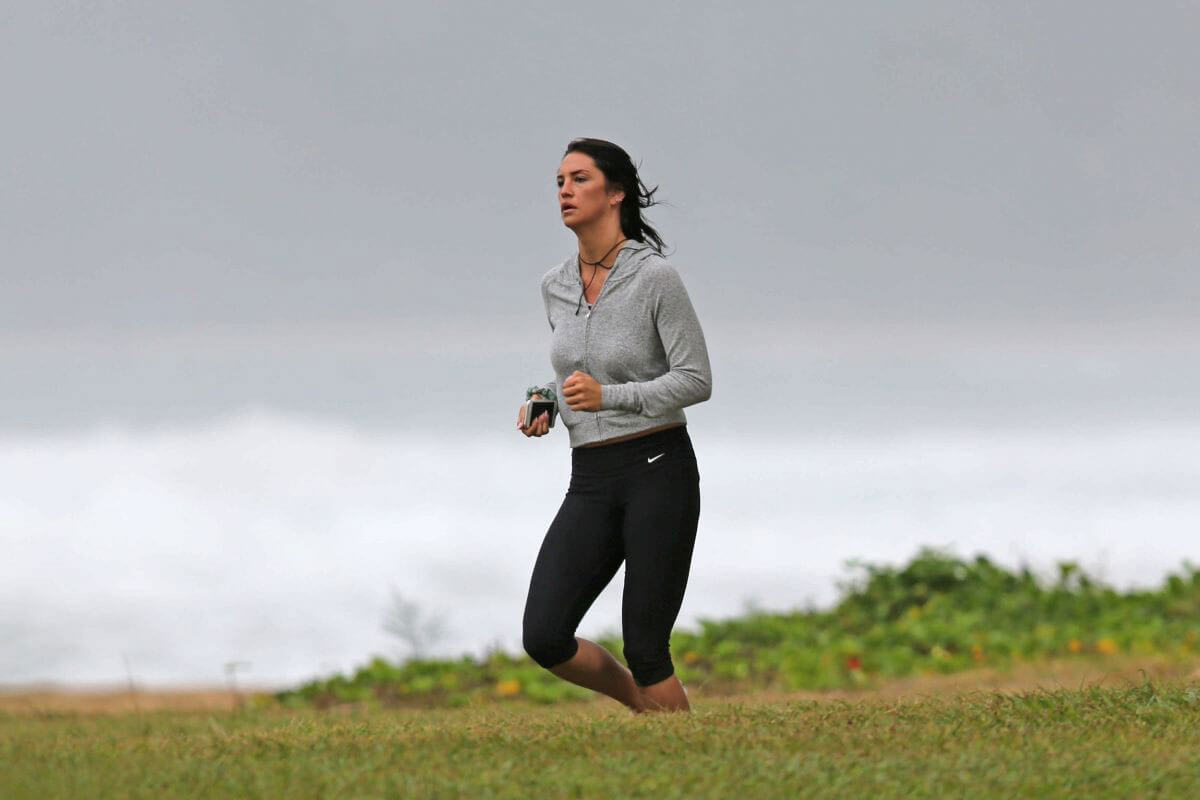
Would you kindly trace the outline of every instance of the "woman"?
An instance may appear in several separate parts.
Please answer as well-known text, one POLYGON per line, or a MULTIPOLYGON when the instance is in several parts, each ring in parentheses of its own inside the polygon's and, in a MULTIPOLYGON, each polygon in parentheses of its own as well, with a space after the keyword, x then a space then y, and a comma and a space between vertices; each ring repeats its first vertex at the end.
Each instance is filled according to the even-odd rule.
MULTIPOLYGON (((711 371, 703 333, 678 272, 663 259, 661 236, 642 218, 641 209, 651 206, 654 190, 647 191, 626 151, 607 141, 584 138, 569 143, 556 176, 561 219, 578 237, 578 252, 543 275, 541 289, 552 337, 551 358, 556 380, 528 390, 526 396, 553 399, 572 446, 572 471, 568 491, 543 540, 533 569, 523 619, 523 647, 535 662, 568 681, 607 694, 639 713, 649 710, 691 710, 685 690, 675 674, 668 642, 686 587, 700 510, 698 469, 682 409, 711 397, 711 371), (603 647, 574 635, 581 618, 625 561, 622 620, 626 668, 603 647)), ((519 417, 517 426, 527 437, 542 436, 550 430, 546 413, 524 428, 519 417)))

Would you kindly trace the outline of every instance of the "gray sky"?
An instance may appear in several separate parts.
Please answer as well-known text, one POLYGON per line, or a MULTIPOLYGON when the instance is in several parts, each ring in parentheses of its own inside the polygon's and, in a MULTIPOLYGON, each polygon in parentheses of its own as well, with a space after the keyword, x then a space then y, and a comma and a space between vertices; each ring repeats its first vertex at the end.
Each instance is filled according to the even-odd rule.
POLYGON ((430 391, 446 391, 447 415, 479 425, 508 424, 525 385, 549 378, 548 335, 537 287, 541 273, 574 252, 574 238, 557 218, 553 176, 566 141, 581 134, 612 139, 627 148, 666 204, 648 212, 669 243, 705 326, 714 365, 713 420, 727 418, 737 386, 770 379, 777 395, 750 403, 755 419, 793 419, 796 410, 865 425, 885 405, 915 423, 1070 419, 1089 414, 1191 415, 1200 387, 1182 367, 1196 357, 1200 199, 1200 6, 1194 3, 910 4, 376 3, 15 3, 0 11, 0 277, 0 372, 13 387, 0 398, 0 427, 20 431, 193 420, 252 404, 387 426, 428 424, 430 391))

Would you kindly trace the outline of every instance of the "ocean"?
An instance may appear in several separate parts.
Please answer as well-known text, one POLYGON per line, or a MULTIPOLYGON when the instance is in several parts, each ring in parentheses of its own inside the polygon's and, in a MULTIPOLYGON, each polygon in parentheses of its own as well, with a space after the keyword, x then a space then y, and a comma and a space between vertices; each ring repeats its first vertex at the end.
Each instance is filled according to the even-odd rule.
MULTIPOLYGON (((226 663, 240 663, 240 681, 279 686, 356 667, 375 654, 398 659, 412 651, 382 627, 397 593, 419 610, 418 622, 438 622, 423 651, 431 656, 479 655, 494 646, 520 653, 521 617, 531 566, 569 482, 570 454, 563 429, 536 441, 512 431, 383 431, 252 407, 213 420, 146 429, 100 426, 87 432, 0 435, 0 670, 0 683, 184 685, 221 683, 226 663)), ((853 559, 899 565, 927 545, 1051 573, 1056 560, 1074 560, 1117 587, 1154 586, 1189 559, 1200 563, 1200 426, 1179 422, 1061 426, 798 432, 786 435, 707 428, 692 419, 689 429, 700 467, 702 506, 692 571, 677 628, 759 609, 784 610, 832 603, 853 559)), ((581 636, 620 632, 622 572, 618 573, 580 624, 581 636)))

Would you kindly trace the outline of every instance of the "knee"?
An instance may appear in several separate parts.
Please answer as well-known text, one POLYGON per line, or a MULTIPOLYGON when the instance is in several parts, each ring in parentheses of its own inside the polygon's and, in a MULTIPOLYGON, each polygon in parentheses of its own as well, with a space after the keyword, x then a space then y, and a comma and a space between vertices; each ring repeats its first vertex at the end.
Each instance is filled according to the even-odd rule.
POLYGON ((627 641, 623 647, 623 653, 636 684, 640 687, 650 686, 668 678, 675 672, 668 645, 648 646, 627 641))
POLYGON ((548 628, 525 625, 523 632, 522 644, 525 651, 535 663, 547 670, 569 660, 574 656, 578 648, 578 643, 573 635, 566 635, 548 628))

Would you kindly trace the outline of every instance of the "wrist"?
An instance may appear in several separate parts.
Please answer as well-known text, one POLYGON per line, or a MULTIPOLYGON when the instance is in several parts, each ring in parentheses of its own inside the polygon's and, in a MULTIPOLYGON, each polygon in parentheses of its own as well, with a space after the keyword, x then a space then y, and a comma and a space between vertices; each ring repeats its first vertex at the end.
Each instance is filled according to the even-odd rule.
POLYGON ((557 397, 554 385, 547 385, 545 386, 532 386, 527 388, 526 393, 526 400, 531 399, 534 394, 540 395, 543 399, 552 401, 557 404, 557 397))
POLYGON ((627 386, 622 384, 600 385, 601 395, 600 410, 627 410, 628 390, 627 386))

